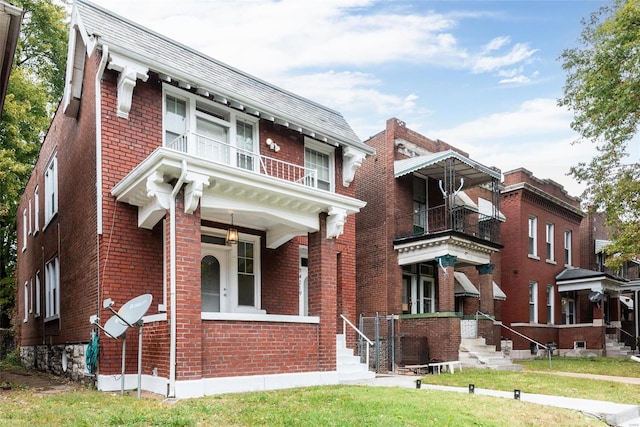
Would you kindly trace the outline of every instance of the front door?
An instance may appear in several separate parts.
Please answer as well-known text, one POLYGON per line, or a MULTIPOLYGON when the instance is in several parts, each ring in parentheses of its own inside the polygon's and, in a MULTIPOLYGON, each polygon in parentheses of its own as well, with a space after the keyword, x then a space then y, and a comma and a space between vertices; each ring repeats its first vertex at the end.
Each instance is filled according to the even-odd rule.
POLYGON ((300 253, 299 260, 299 316, 309 316, 308 307, 308 250, 306 246, 301 246, 299 253, 300 253))
POLYGON ((207 244, 202 244, 201 272, 201 308, 203 312, 218 312, 223 311, 227 304, 229 280, 228 272, 229 270, 229 249, 217 245, 207 244))

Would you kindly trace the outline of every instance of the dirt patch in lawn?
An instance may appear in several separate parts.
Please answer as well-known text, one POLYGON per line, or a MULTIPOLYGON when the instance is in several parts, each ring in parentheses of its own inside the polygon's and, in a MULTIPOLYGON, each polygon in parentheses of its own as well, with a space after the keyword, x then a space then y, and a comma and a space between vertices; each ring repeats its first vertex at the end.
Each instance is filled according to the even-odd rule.
POLYGON ((41 394, 53 394, 60 393, 82 388, 84 386, 56 376, 40 372, 34 371, 6 370, 0 370, 0 394, 28 390, 41 394))

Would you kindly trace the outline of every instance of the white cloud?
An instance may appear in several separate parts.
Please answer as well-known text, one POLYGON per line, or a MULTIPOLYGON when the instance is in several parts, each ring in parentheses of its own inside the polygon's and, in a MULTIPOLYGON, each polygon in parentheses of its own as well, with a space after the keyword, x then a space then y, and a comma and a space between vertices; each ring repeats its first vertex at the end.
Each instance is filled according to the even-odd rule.
POLYGON ((503 36, 501 37, 497 37, 492 40, 488 43, 482 48, 482 53, 487 53, 496 50, 498 50, 503 46, 509 43, 511 39, 507 36, 503 36))
POLYGON ((530 48, 527 43, 517 43, 512 47, 510 51, 502 55, 493 56, 482 54, 472 57, 470 61, 470 66, 473 73, 481 73, 495 71, 503 67, 507 67, 515 65, 531 59, 538 50, 530 48))

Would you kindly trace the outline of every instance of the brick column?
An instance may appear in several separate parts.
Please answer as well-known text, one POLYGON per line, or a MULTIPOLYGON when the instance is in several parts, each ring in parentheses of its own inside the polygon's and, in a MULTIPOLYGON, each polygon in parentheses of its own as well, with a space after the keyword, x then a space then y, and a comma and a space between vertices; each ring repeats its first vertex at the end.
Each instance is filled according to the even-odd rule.
MULTIPOLYGON (((198 208, 194 214, 185 214, 182 191, 176 199, 176 260, 169 259, 167 265, 167 277, 170 278, 170 262, 176 262, 176 313, 169 313, 171 321, 176 321, 176 377, 178 381, 202 378, 202 332, 201 309, 201 292, 200 271, 201 247, 200 212, 198 208)), ((166 230, 167 242, 167 254, 170 255, 170 213, 167 212, 166 230)), ((170 312, 171 304, 168 300, 167 308, 170 312)), ((169 292, 168 298, 172 297, 169 292)))
POLYGON ((438 263, 438 307, 437 311, 442 312, 454 312, 455 310, 454 271, 454 267, 457 257, 450 255, 444 255, 435 258, 438 263))
POLYGON ((337 325, 336 321, 337 313, 337 260, 336 239, 326 239, 326 221, 327 215, 323 213, 320 217, 320 228, 318 232, 310 233, 308 239, 309 273, 308 271, 309 315, 320 317, 318 340, 319 351, 318 370, 323 371, 336 371, 336 335, 337 325))
POLYGON ((494 315, 494 306, 493 283, 493 277, 492 273, 495 266, 494 264, 484 264, 476 266, 476 268, 479 273, 479 281, 480 303, 480 311, 489 315, 494 315))

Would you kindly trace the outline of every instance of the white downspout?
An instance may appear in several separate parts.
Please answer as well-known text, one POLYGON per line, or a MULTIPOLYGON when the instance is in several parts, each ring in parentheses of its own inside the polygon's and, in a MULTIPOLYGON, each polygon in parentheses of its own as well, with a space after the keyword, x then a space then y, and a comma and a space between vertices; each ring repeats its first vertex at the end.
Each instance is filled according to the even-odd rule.
POLYGON ((171 306, 170 311, 170 359, 169 382, 169 388, 168 397, 175 397, 176 369, 176 338, 177 334, 176 315, 176 256, 176 221, 175 217, 176 207, 176 198, 185 180, 187 167, 186 160, 182 160, 181 169, 181 174, 171 193, 170 206, 170 302, 171 306))
POLYGON ((96 143, 96 210, 97 230, 96 239, 97 261, 97 308, 96 313, 99 317, 101 304, 101 296, 100 289, 101 285, 100 278, 100 240, 99 236, 103 233, 102 187, 102 181, 101 128, 101 82, 108 60, 108 46, 103 45, 102 55, 96 75, 95 86, 95 113, 96 127, 95 131, 96 143))

